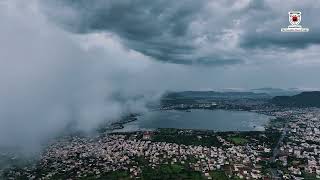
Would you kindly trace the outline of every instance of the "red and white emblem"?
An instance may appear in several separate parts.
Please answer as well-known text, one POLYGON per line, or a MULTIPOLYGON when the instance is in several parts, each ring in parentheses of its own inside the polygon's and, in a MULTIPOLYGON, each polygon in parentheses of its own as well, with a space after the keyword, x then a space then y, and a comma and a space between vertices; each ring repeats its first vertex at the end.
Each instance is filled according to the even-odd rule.
POLYGON ((301 21, 301 12, 299 11, 291 11, 287 14, 289 14, 289 21, 292 26, 299 26, 299 24, 301 21))
POLYGON ((289 21, 291 25, 290 25, 286 28, 281 28, 281 32, 309 32, 309 28, 304 28, 300 25, 299 25, 302 19, 301 16, 302 13, 299 11, 289 11, 288 13, 289 17, 289 21))

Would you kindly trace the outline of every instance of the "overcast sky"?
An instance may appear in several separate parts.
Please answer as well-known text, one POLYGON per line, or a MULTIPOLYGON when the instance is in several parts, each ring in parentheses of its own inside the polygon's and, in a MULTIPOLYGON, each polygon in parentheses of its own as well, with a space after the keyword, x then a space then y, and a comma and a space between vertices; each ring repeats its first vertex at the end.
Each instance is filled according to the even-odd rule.
POLYGON ((42 5, 42 10, 48 18, 66 30, 76 34, 109 33, 115 36, 120 44, 129 49, 135 51, 156 61, 174 64, 188 65, 187 69, 193 69, 189 73, 194 73, 194 78, 190 78, 191 88, 228 88, 232 87, 245 88, 266 86, 281 87, 310 87, 319 88, 320 84, 317 80, 319 61, 320 25, 317 21, 320 4, 319 0, 307 0, 303 1, 297 0, 284 1, 270 0, 226 0, 222 1, 208 0, 201 0, 197 1, 189 0, 174 1, 170 0, 153 1, 145 0, 101 0, 85 1, 62 0, 54 1, 46 0, 42 5), (289 26, 288 15, 289 10, 298 10, 302 12, 302 25, 311 29, 309 33, 281 33, 280 28, 289 26), (200 85, 193 81, 200 81, 200 85))
POLYGON ((33 146, 62 130, 69 124, 75 124, 80 130, 89 131, 101 122, 114 120, 127 111, 144 111, 146 102, 159 100, 160 94, 168 90, 206 90, 230 88, 246 89, 263 87, 298 88, 320 88, 319 78, 320 60, 320 27, 319 20, 320 0, 292 0, 288 1, 268 0, 160 0, 18 0, 0 0, 0 145, 14 145, 21 144, 33 146), (299 10, 303 13, 301 25, 310 29, 309 33, 281 33, 280 29, 289 25, 288 10, 299 10))

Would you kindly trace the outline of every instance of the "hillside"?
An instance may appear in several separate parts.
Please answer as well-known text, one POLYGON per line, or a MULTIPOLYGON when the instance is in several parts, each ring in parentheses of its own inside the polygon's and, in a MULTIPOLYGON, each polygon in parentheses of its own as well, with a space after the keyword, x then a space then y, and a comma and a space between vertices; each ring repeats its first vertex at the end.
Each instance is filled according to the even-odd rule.
POLYGON ((274 88, 270 88, 266 87, 267 88, 263 88, 251 89, 252 92, 257 93, 265 93, 271 96, 291 96, 296 95, 302 92, 301 90, 293 88, 287 89, 274 88))
POLYGON ((163 97, 168 98, 264 98, 269 97, 269 95, 264 93, 243 92, 225 92, 207 91, 183 91, 181 92, 169 92, 163 97))
POLYGON ((272 98, 271 102, 274 104, 282 106, 286 106, 303 107, 320 107, 320 91, 312 91, 308 92, 303 92, 297 95, 291 96, 277 96, 273 98, 272 98))

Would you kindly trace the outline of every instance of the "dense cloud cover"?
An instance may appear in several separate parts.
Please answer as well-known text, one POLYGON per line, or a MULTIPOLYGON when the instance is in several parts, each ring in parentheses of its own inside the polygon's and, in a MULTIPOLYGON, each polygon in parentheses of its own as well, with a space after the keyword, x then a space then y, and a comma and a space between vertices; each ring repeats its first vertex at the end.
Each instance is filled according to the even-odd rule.
POLYGON ((320 45, 320 24, 316 23, 320 6, 320 2, 316 0, 281 2, 274 0, 243 0, 213 1, 208 0, 194 1, 174 1, 122 0, 118 1, 108 0, 79 1, 67 0, 52 1, 48 0, 44 4, 44 12, 53 20, 72 32, 80 33, 101 32, 111 32, 119 36, 123 44, 130 48, 161 61, 183 64, 194 64, 217 65, 245 63, 251 63, 256 60, 256 56, 264 56, 265 51, 275 53, 288 52, 298 49, 305 49, 313 45, 320 45), (288 10, 302 10, 302 24, 312 30, 308 33, 281 33, 279 28, 286 27, 289 23, 287 14, 288 10))
POLYGON ((245 89, 269 86, 278 87, 319 88, 320 25, 317 21, 317 12, 320 8, 320 2, 316 0, 301 1, 293 0, 289 3, 279 2, 275 0, 239 0, 217 1, 201 0, 197 1, 185 0, 181 1, 119 0, 42 0, 23 1, 19 0, 0 0, 0 146, 11 146, 22 145, 29 149, 36 146, 62 131, 71 124, 78 129, 88 133, 102 122, 116 120, 123 112, 144 111, 146 103, 156 101, 165 90, 207 90, 227 88, 241 88, 245 89), (287 14, 290 9, 302 10, 302 25, 311 29, 309 33, 281 33, 279 29, 289 24, 287 14))
POLYGON ((115 120, 124 113, 130 112, 143 111, 147 102, 155 100, 157 95, 148 90, 148 83, 144 86, 139 86, 140 83, 145 81, 141 74, 147 67, 152 66, 151 62, 137 53, 127 51, 119 44, 110 39, 103 40, 104 36, 93 34, 84 38, 75 36, 63 31, 47 21, 45 17, 39 13, 37 1, 31 1, 27 3, 21 3, 21 1, 9 1, 0 5, 0 19, 1 23, 0 34, 0 115, 0 146, 22 146, 30 150, 37 149, 41 143, 56 135, 70 125, 79 130, 89 132, 95 128, 101 123, 115 120), (108 49, 101 47, 97 48, 100 39, 108 49), (131 61, 141 61, 139 66, 132 65, 131 61), (136 87, 130 83, 135 83, 136 87))

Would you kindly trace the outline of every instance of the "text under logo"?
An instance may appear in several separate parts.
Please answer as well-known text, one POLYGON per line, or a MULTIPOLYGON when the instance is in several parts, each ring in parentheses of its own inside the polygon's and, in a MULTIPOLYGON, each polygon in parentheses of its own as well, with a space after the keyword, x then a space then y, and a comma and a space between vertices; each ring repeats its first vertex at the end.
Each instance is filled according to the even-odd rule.
POLYGON ((304 28, 300 25, 299 25, 302 19, 302 13, 299 11, 289 11, 288 13, 289 17, 289 21, 291 25, 290 25, 286 28, 281 28, 281 32, 309 32, 309 28, 304 28))

